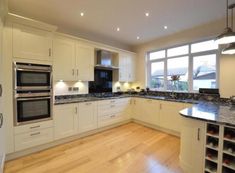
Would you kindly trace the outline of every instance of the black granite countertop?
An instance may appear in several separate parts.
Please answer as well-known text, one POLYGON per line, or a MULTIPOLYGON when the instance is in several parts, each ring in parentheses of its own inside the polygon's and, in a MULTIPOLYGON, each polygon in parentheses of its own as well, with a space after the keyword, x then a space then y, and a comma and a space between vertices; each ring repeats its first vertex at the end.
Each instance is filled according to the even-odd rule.
POLYGON ((235 125, 235 105, 227 104, 229 103, 203 102, 199 102, 198 104, 194 104, 192 107, 184 109, 185 110, 180 111, 180 114, 185 117, 188 118, 196 119, 205 121, 209 121, 223 124, 230 125, 235 125))
POLYGON ((142 95, 137 95, 125 94, 124 95, 120 95, 111 97, 104 97, 86 96, 75 97, 69 98, 65 98, 55 99, 54 104, 57 105, 64 104, 77 103, 86 102, 95 101, 108 100, 113 99, 126 98, 131 97, 140 98, 151 99, 165 101, 170 101, 175 102, 186 103, 195 104, 199 102, 197 100, 189 99, 177 99, 161 96, 142 95))

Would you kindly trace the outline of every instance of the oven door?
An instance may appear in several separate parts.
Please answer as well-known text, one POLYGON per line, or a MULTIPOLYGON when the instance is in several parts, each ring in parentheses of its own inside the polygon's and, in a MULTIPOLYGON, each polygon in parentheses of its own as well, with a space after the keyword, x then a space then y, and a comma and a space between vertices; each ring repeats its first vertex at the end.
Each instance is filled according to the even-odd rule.
POLYGON ((52 119, 51 112, 51 97, 35 97, 33 98, 16 98, 15 109, 15 125, 27 124, 28 123, 42 121, 50 119, 52 119))
POLYGON ((15 84, 16 84, 15 89, 18 90, 37 89, 35 90, 42 89, 51 89, 51 72, 49 71, 32 70, 26 69, 16 69, 16 74, 15 81, 16 79, 15 84))

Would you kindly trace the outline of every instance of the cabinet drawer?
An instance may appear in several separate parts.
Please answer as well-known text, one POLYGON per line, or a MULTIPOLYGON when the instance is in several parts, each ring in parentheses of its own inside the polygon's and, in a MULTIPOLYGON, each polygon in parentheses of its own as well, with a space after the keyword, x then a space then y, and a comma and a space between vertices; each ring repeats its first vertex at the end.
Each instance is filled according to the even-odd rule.
POLYGON ((45 121, 31 124, 19 126, 16 126, 14 129, 14 134, 19 134, 28 132, 32 132, 42 129, 53 127, 53 122, 52 120, 50 121, 45 121))
POLYGON ((106 126, 122 121, 124 119, 123 114, 118 113, 116 114, 107 115, 99 117, 98 118, 98 127, 102 127, 106 126))
POLYGON ((19 151, 25 149, 39 145, 41 145, 53 141, 53 128, 49 128, 45 129, 39 130, 32 132, 26 133, 15 135, 15 151, 19 151))

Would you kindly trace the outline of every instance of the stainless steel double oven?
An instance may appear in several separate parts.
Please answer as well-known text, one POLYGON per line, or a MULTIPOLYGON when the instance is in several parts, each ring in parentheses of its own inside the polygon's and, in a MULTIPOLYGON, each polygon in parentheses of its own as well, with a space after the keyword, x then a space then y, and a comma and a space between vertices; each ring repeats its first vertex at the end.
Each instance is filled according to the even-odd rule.
POLYGON ((53 102, 52 79, 52 67, 49 65, 31 64, 27 63, 23 63, 13 62, 14 83, 14 122, 15 126, 41 121, 52 119, 52 106, 53 102))

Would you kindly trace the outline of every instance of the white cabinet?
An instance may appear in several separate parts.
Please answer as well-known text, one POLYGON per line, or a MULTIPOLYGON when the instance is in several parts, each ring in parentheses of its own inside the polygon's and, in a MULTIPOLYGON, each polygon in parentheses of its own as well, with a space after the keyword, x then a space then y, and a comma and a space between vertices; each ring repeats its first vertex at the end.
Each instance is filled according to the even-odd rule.
POLYGON ((77 133, 78 112, 78 104, 68 104, 64 105, 56 105, 54 108, 54 131, 55 139, 59 139, 71 136, 77 133))
POLYGON ((57 80, 72 81, 93 81, 94 79, 94 47, 85 43, 76 41, 65 37, 58 37, 54 40, 53 44, 54 52, 54 80, 59 81, 57 80))
POLYGON ((58 81, 59 80, 71 81, 75 81, 77 77, 75 74, 75 57, 75 46, 76 44, 74 40, 63 38, 56 38, 53 42, 54 60, 53 68, 54 80, 58 81))
POLYGON ((199 173, 203 172, 204 151, 205 137, 204 139, 205 131, 205 123, 201 121, 191 119, 182 117, 181 130, 181 135, 180 156, 180 162, 181 166, 185 173, 199 173))
POLYGON ((130 100, 132 99, 128 98, 119 98, 121 99, 116 99, 100 101, 99 100, 97 108, 98 118, 98 127, 102 127, 114 124, 120 122, 130 119, 130 100))
POLYGON ((79 103, 79 109, 78 128, 78 132, 80 133, 85 132, 96 129, 97 127, 97 102, 87 102, 83 103, 79 103))
POLYGON ((34 132, 24 133, 15 135, 15 151, 19 151, 25 149, 39 145, 48 143, 52 141, 53 141, 53 128, 48 128, 46 129, 41 129, 34 132))
POLYGON ((94 81, 94 54, 95 50, 93 46, 87 44, 82 42, 78 42, 76 46, 76 70, 77 78, 78 80, 87 81, 94 81))
POLYGON ((133 114, 132 118, 138 120, 151 124, 155 125, 159 125, 159 112, 160 102, 156 100, 140 98, 133 98, 133 114))
POLYGON ((37 60, 41 60, 52 61, 52 33, 50 32, 35 28, 26 26, 25 25, 13 24, 13 58, 20 58, 37 60))
POLYGON ((44 121, 36 123, 19 126, 14 127, 15 143, 15 151, 18 151, 26 149, 32 147, 51 142, 54 140, 53 129, 53 121, 49 120, 51 121, 44 121))
POLYGON ((135 80, 135 56, 133 54, 121 52, 119 54, 119 79, 117 79, 121 82, 134 82, 135 80))
POLYGON ((166 129, 172 130, 176 132, 180 132, 181 124, 181 117, 179 113, 179 111, 180 111, 184 108, 184 104, 180 103, 172 102, 162 101, 160 105, 160 126, 166 129))

